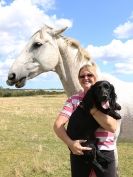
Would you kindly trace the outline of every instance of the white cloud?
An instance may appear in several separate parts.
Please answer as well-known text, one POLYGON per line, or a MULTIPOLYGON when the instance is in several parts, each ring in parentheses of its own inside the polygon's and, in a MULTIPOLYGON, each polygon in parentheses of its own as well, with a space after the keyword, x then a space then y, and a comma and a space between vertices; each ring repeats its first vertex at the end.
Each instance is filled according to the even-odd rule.
MULTIPOLYGON (((7 32, 15 36, 16 36, 17 39, 27 39, 30 35, 41 27, 45 24, 51 25, 52 23, 52 26, 56 24, 57 23, 53 24, 53 20, 54 22, 56 21, 62 25, 63 26, 68 25, 68 21, 70 26, 72 25, 70 21, 66 19, 61 20, 56 17, 55 15, 51 16, 49 16, 45 13, 45 9, 39 8, 38 5, 40 6, 40 1, 38 0, 39 1, 36 0, 32 2, 31 0, 14 0, 12 3, 12 4, 5 6, 0 6, 0 13, 1 11, 0 20, 0 31, 5 32, 7 32), (16 34, 13 33, 17 32, 16 33, 16 34)), ((51 7, 49 6, 55 2, 52 0, 44 0, 42 4, 44 7, 51 8, 51 7), (49 3, 52 2, 54 2, 53 3, 49 3)))
POLYGON ((103 62, 104 65, 111 64, 113 65, 113 61, 115 63, 114 66, 116 68, 116 72, 122 73, 125 74, 132 74, 133 72, 133 50, 132 48, 133 44, 133 40, 128 40, 125 42, 119 41, 121 40, 114 40, 116 39, 112 40, 110 44, 103 46, 98 46, 89 45, 87 48, 88 52, 89 51, 93 58, 99 61, 103 62))
POLYGON ((5 62, 0 62, 0 76, 1 80, 6 80, 8 71, 8 69, 11 65, 13 62, 13 60, 9 58, 10 59, 5 60, 5 62))
POLYGON ((116 39, 112 40, 110 44, 103 46, 98 46, 88 45, 87 49, 95 59, 102 58, 107 58, 108 61, 108 57, 117 60, 118 57, 118 60, 127 58, 131 58, 133 55, 133 50, 132 48, 133 44, 133 40, 128 40, 125 42, 119 41, 121 40, 114 40, 116 39))
POLYGON ((117 27, 115 27, 117 28, 113 30, 115 31, 113 31, 116 37, 120 39, 125 39, 132 38, 133 36, 133 25, 132 18, 133 20, 133 16, 132 14, 128 21, 123 24, 122 24, 117 27))
POLYGON ((118 73, 131 74, 133 74, 133 58, 132 58, 127 61, 129 62, 117 63, 115 65, 115 66, 117 70, 118 73))
POLYGON ((46 11, 50 9, 54 9, 55 4, 55 0, 32 0, 32 3, 42 8, 43 8, 44 11, 46 11))

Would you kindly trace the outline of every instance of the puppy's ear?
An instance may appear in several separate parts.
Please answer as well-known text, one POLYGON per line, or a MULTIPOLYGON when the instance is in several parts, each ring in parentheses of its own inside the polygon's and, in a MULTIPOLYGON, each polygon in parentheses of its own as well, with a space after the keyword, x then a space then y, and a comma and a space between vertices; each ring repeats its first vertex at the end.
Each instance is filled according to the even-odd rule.
POLYGON ((111 103, 113 106, 116 102, 117 95, 116 95, 114 86, 111 84, 111 90, 110 95, 111 99, 110 97, 111 101, 111 103))

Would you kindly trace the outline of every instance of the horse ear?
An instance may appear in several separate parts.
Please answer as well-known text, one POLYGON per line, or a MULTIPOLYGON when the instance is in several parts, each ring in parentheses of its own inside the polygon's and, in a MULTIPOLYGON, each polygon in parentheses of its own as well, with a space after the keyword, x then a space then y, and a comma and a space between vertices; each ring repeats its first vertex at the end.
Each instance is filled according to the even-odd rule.
POLYGON ((52 30, 53 28, 45 24, 44 28, 52 30))
POLYGON ((64 28, 58 30, 54 30, 53 34, 55 35, 53 36, 56 36, 64 32, 68 27, 64 27, 64 28))

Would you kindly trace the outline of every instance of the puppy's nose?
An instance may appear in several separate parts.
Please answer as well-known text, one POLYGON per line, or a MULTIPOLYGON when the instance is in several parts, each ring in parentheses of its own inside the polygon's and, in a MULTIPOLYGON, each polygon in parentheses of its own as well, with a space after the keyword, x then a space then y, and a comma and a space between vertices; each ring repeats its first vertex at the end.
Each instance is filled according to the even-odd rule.
POLYGON ((107 95, 103 95, 102 98, 103 100, 107 100, 107 95))

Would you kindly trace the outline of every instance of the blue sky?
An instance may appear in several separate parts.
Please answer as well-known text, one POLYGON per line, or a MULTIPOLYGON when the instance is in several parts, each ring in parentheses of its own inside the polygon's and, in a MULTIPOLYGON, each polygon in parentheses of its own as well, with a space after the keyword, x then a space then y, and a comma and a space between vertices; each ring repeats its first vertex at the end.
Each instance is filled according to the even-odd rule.
MULTIPOLYGON (((30 37, 30 36, 46 23, 58 29, 59 28, 65 26, 69 26, 69 29, 63 34, 72 37, 78 40, 84 48, 86 48, 91 54, 100 68, 102 72, 108 73, 116 77, 121 80, 128 82, 133 82, 133 8, 133 4, 132 0, 113 0, 109 1, 105 0, 80 0, 76 1, 68 0, 13 0, 15 1, 7 0, 1 0, 0 3, 0 72, 0 86, 7 88, 6 81, 9 68, 17 56, 23 48, 30 37)), ((62 85, 57 75, 50 72, 41 75, 32 80, 28 81, 26 86, 23 88, 62 88, 62 85)))

